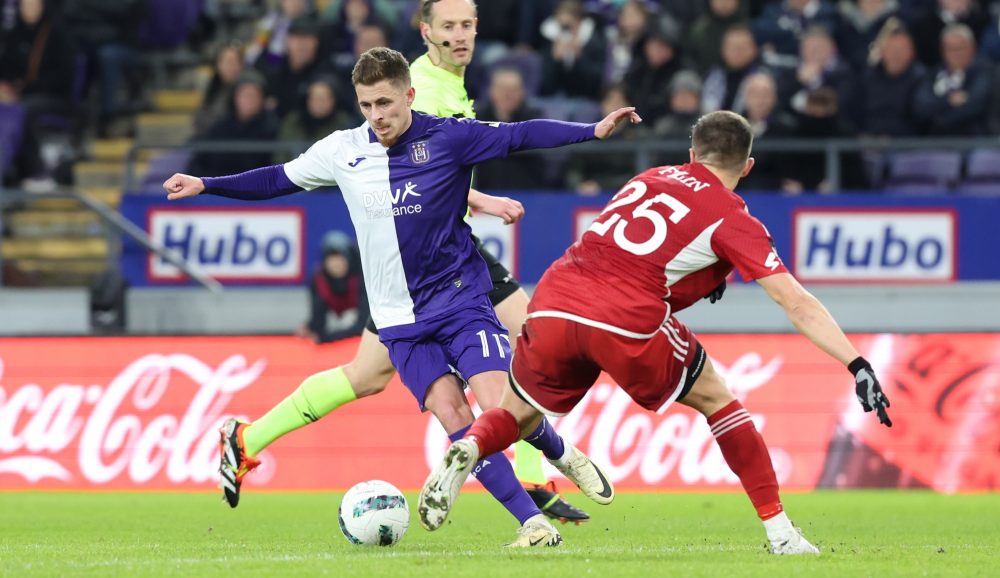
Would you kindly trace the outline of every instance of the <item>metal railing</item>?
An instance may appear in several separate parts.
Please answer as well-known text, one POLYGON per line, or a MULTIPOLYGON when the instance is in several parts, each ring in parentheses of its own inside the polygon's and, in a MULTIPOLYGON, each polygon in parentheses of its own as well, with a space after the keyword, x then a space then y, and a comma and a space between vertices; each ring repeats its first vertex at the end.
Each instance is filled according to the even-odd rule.
MULTIPOLYGON (((146 232, 126 218, 119 212, 89 195, 70 188, 42 193, 32 193, 17 189, 6 189, 0 186, 0 213, 5 212, 8 207, 24 202, 48 198, 65 199, 75 199, 98 215, 106 226, 105 230, 108 243, 107 266, 111 268, 118 268, 120 239, 123 233, 146 249, 170 263, 203 287, 215 293, 220 293, 224 288, 219 282, 203 273, 182 259, 173 251, 150 239, 146 232)), ((3 254, 0 250, 0 287, 3 287, 3 254)), ((0 217, 0 244, 3 237, 3 219, 0 217)))
MULTIPOLYGON (((760 152, 789 153, 818 153, 824 156, 825 178, 831 192, 841 192, 843 155, 847 153, 865 153, 920 149, 968 151, 976 149, 1000 148, 1000 137, 945 137, 941 138, 912 138, 900 139, 878 138, 786 139, 763 139, 754 143, 753 150, 760 152)), ((654 165, 653 156, 662 153, 676 153, 678 164, 685 159, 691 142, 687 139, 670 139, 639 138, 583 143, 568 148, 526 151, 526 154, 547 155, 558 154, 564 157, 566 153, 584 155, 630 153, 635 155, 635 172, 639 173, 654 165)), ((126 157, 125 191, 135 190, 136 182, 135 164, 142 151, 157 150, 185 149, 194 153, 201 152, 233 153, 288 152, 290 158, 308 148, 313 143, 278 141, 200 141, 181 145, 173 144, 139 143, 132 146, 126 157)))

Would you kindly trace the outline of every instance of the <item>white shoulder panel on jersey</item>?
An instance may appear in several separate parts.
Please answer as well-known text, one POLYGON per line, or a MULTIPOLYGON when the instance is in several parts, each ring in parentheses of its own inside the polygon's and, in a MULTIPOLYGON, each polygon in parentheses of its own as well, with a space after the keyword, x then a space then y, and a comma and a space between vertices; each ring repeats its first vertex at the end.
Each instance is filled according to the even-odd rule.
POLYGON ((719 260, 712 247, 711 240, 714 233, 725 219, 720 219, 704 229, 699 235, 680 251, 676 255, 670 262, 666 264, 664 273, 667 281, 666 286, 670 287, 688 275, 713 265, 719 260))

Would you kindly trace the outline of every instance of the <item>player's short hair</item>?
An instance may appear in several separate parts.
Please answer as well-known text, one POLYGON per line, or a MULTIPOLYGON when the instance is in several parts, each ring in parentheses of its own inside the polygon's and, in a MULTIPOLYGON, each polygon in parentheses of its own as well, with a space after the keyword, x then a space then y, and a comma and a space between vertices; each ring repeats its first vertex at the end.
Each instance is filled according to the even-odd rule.
POLYGON ((361 85, 370 86, 384 80, 388 80, 393 83, 408 88, 411 83, 409 64, 405 57, 398 51, 385 47, 375 47, 364 52, 359 58, 352 71, 352 83, 356 86, 361 85))
MULTIPOLYGON (((441 0, 421 0, 420 11, 420 21, 425 23, 430 24, 432 19, 432 15, 433 5, 439 2, 441 0)), ((468 0, 476 12, 478 11, 478 6, 474 0, 468 0)))
POLYGON ((745 118, 731 111, 715 111, 702 116, 692 129, 692 146, 699 161, 730 171, 741 171, 750 154, 753 137, 751 126, 745 118))

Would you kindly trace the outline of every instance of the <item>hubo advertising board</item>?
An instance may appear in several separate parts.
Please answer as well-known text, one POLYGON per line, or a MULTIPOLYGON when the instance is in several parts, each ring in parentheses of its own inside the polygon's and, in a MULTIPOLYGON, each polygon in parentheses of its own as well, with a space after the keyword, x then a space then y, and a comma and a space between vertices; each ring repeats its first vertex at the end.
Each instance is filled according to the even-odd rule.
MULTIPOLYGON (((220 280, 268 282, 299 282, 303 279, 305 254, 303 244, 305 225, 302 209, 297 207, 265 209, 244 207, 208 208, 179 206, 175 208, 151 208, 148 213, 148 229, 152 241, 174 251, 184 260, 210 276, 220 280)), ((178 268, 151 253, 148 257, 148 274, 151 281, 159 282, 184 280, 178 268)))
POLYGON ((954 210, 912 210, 840 209, 820 210, 809 208, 794 211, 794 271, 800 280, 808 282, 949 282, 955 279, 958 248, 956 238, 958 223, 954 210))
MULTIPOLYGON (((297 387, 310 374, 348 362, 356 351, 357 338, 320 346, 292 337, 188 337, 176 338, 0 338, 0 489, 172 489, 211 490, 218 481, 218 427, 229 415, 246 419, 260 416, 297 387)), ((851 374, 799 335, 699 335, 718 370, 751 415, 768 444, 780 483, 789 490, 823 487, 921 487, 945 492, 996 490, 1000 474, 1000 334, 853 335, 861 352, 872 362, 891 401, 892 429, 883 427, 856 402, 851 374)), ((430 414, 422 412, 397 377, 382 394, 354 402, 272 444, 262 453, 263 465, 245 480, 249 489, 343 489, 365 479, 385 479, 406 490, 420 487, 449 444, 443 429, 430 414)), ((703 417, 675 403, 662 416, 639 408, 604 374, 572 413, 552 421, 555 429, 601 464, 620 490, 740 490, 739 482, 726 464, 703 417)))

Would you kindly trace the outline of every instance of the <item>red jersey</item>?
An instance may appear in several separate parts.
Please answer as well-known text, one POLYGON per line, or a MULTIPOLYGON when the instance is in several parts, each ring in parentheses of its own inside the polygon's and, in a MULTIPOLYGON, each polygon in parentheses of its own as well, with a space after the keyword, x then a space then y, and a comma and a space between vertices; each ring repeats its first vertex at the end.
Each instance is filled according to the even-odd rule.
POLYGON ((656 167, 633 178, 614 197, 580 240, 543 274, 529 306, 529 313, 561 312, 560 317, 598 322, 621 334, 647 337, 656 332, 668 317, 709 295, 735 267, 746 281, 788 271, 778 257, 767 229, 749 213, 743 199, 727 188, 702 164, 656 167))

